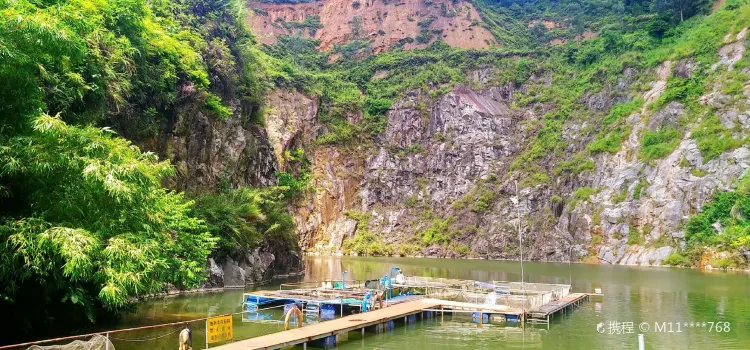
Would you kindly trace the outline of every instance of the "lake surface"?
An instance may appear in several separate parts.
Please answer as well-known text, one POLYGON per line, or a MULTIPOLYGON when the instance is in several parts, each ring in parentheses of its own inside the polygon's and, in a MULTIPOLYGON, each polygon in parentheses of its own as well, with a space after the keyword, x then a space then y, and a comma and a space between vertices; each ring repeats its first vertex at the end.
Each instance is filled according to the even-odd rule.
MULTIPOLYGON (((700 271, 688 269, 526 262, 524 266, 525 280, 531 282, 572 284, 572 292, 594 292, 594 288, 602 288, 603 297, 595 297, 564 317, 556 317, 548 329, 546 325, 522 328, 515 326, 486 325, 480 329, 472 323, 469 315, 446 317, 441 324, 439 318, 407 326, 399 325, 390 333, 368 334, 363 338, 353 332, 348 341, 338 344, 340 349, 637 349, 637 333, 645 333, 646 349, 750 349, 750 275, 743 272, 700 271), (645 322, 649 329, 645 332, 639 331, 639 326, 645 322), (632 322, 632 333, 625 322, 632 322), (664 329, 657 329, 663 321, 664 329)), ((291 281, 340 278, 342 271, 348 270, 347 279, 368 279, 381 277, 393 267, 400 267, 405 274, 486 281, 497 280, 521 281, 519 262, 472 260, 394 258, 330 258, 308 257, 305 275, 291 281)), ((229 291, 169 297, 140 303, 137 313, 124 316, 117 328, 173 322, 241 311, 242 289, 229 291)), ((112 335, 116 350, 143 349, 177 349, 177 333, 180 327, 174 327, 112 335), (120 341, 125 338, 138 341, 120 341)), ((283 324, 275 321, 283 318, 283 310, 272 309, 250 317, 269 319, 261 322, 242 322, 240 314, 233 317, 235 339, 242 339, 283 330, 283 324)), ((193 349, 204 349, 203 322, 193 323, 193 349)), ((278 282, 259 289, 276 289, 278 282)))

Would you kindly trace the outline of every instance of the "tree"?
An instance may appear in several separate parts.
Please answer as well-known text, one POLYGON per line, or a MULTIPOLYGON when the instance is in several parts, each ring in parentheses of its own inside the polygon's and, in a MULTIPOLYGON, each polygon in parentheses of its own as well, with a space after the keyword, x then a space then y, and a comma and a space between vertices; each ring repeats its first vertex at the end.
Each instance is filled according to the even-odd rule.
POLYGON ((706 10, 710 3, 705 0, 653 0, 652 6, 655 12, 666 14, 670 14, 674 19, 679 18, 680 23, 685 19, 706 10))
POLYGON ((361 20, 359 16, 354 16, 350 22, 351 26, 352 35, 355 40, 360 38, 362 34, 362 25, 361 20))
POLYGON ((110 130, 91 127, 76 127, 67 124, 57 117, 42 115, 32 121, 32 133, 11 137, 0 149, 0 182, 6 186, 11 196, 2 199, 2 207, 19 208, 14 212, 6 213, 0 222, 0 301, 4 310, 18 310, 17 315, 25 315, 35 327, 48 322, 59 322, 61 317, 70 317, 70 307, 82 311, 91 322, 100 308, 116 311, 124 308, 136 297, 162 292, 170 285, 180 288, 197 287, 205 278, 205 262, 215 243, 200 220, 189 215, 193 203, 184 199, 182 194, 169 191, 161 187, 161 181, 174 171, 167 162, 158 162, 155 155, 142 152, 129 142, 112 134, 110 130), (33 306, 22 302, 30 296, 38 296, 33 306))
POLYGON ((547 28, 541 21, 538 21, 532 28, 531 32, 533 37, 537 40, 538 43, 542 44, 546 42, 547 28))

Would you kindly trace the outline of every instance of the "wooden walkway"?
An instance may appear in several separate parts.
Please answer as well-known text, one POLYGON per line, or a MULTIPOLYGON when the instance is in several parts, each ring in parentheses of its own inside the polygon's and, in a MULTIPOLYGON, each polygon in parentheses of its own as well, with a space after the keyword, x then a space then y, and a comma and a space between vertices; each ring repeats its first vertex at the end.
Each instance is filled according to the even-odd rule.
POLYGON ((230 350, 275 349, 306 343, 311 341, 360 329, 403 317, 419 313, 426 309, 440 307, 441 301, 429 299, 420 299, 390 306, 370 312, 355 314, 329 321, 314 324, 277 333, 267 335, 220 346, 214 347, 212 349, 230 350))
POLYGON ((455 312, 477 312, 481 313, 511 315, 518 316, 522 323, 529 322, 536 323, 540 322, 549 325, 550 317, 570 306, 575 306, 588 299, 591 294, 583 293, 573 293, 565 297, 544 305, 536 310, 528 311, 510 308, 500 305, 486 305, 434 299, 423 299, 411 300, 407 298, 399 303, 389 303, 387 307, 369 312, 355 314, 332 320, 315 324, 223 345, 212 348, 223 350, 276 349, 302 344, 306 346, 309 342, 357 330, 363 330, 367 327, 383 324, 390 321, 425 312, 445 310, 446 313, 455 312))

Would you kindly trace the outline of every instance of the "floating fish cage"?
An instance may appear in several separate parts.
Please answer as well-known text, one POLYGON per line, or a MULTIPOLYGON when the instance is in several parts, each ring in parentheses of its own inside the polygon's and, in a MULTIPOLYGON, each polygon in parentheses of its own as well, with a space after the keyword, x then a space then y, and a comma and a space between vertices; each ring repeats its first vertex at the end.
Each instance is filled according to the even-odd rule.
POLYGON ((567 296, 570 292, 571 285, 561 284, 528 283, 501 281, 482 282, 478 281, 411 276, 403 278, 402 283, 395 282, 393 288, 398 291, 395 295, 406 293, 420 294, 431 298, 478 304, 498 306, 504 306, 510 309, 530 310, 537 309, 546 304, 567 296))
POLYGON ((524 319, 518 316, 539 311, 545 306, 563 302, 570 293, 570 285, 562 284, 528 283, 501 281, 484 282, 480 281, 416 276, 404 276, 399 268, 392 268, 389 274, 378 279, 362 280, 325 280, 282 284, 278 290, 266 290, 243 294, 243 303, 245 310, 253 312, 269 307, 284 307, 285 315, 293 308, 301 309, 308 318, 323 320, 329 320, 341 316, 368 311, 424 297, 452 302, 447 308, 469 312, 477 309, 477 314, 471 314, 473 323, 520 322, 524 319), (482 308, 489 312, 481 313, 482 308))

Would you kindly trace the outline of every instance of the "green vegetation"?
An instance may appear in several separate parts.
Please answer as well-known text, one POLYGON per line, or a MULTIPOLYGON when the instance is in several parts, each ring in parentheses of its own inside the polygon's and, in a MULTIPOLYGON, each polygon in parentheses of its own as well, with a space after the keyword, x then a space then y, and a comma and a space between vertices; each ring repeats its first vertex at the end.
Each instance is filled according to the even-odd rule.
POLYGON ((629 228, 627 244, 632 245, 643 245, 645 242, 645 238, 642 232, 641 233, 638 229, 631 225, 629 228))
POLYGON ((691 134, 692 138, 696 140, 699 149, 703 157, 703 161, 707 162, 715 158, 726 151, 740 147, 744 142, 744 140, 738 140, 734 138, 731 130, 725 128, 717 116, 711 114, 704 117, 701 122, 691 134))
POLYGON ((193 195, 195 203, 193 210, 194 216, 204 221, 207 229, 213 236, 219 238, 219 247, 224 254, 231 254, 238 251, 243 252, 253 249, 264 239, 270 239, 288 242, 290 249, 294 249, 297 245, 293 219, 289 213, 283 200, 284 188, 271 187, 262 189, 241 188, 234 190, 226 190, 215 193, 202 193, 193 195))
POLYGON ((581 201, 585 201, 589 199, 591 195, 598 193, 599 192, 595 189, 590 187, 580 187, 575 191, 573 195, 575 199, 581 201))
POLYGON ((579 154, 569 161, 563 161, 555 168, 554 173, 556 175, 568 174, 572 174, 576 175, 586 171, 595 170, 595 164, 592 160, 586 159, 583 155, 579 154))
POLYGON ((672 153, 678 146, 682 138, 682 133, 672 127, 662 127, 656 131, 645 131, 642 138, 642 147, 639 153, 639 158, 646 160, 661 158, 672 153))
POLYGON ((187 196, 162 186, 173 183, 174 168, 151 152, 143 152, 136 144, 155 145, 160 127, 176 117, 178 105, 195 107, 189 113, 203 113, 211 123, 242 114, 250 122, 261 120, 257 112, 262 97, 264 70, 249 69, 263 56, 244 23, 242 3, 222 0, 148 1, 143 0, 111 1, 71 0, 48 2, 13 0, 0 4, 0 114, 4 119, 0 132, 0 239, 0 308, 19 317, 7 328, 10 342, 34 335, 58 334, 130 310, 137 299, 164 292, 171 287, 183 289, 198 287, 207 278, 206 263, 209 254, 255 245, 264 235, 287 235, 294 230, 285 208, 286 197, 270 190, 243 189, 215 194, 211 188, 187 196), (236 111, 227 105, 230 100, 243 101, 236 111))
POLYGON ((638 201, 641 197, 643 189, 647 187, 648 183, 644 180, 642 180, 638 182, 634 188, 633 193, 633 199, 638 201))
POLYGON ((345 241, 342 247, 345 254, 349 254, 356 253, 357 255, 370 256, 385 256, 392 255, 393 251, 392 247, 384 242, 381 237, 367 231, 362 231, 360 230, 354 238, 345 241))
POLYGON ((643 99, 639 98, 627 102, 615 104, 611 109, 609 114, 601 121, 607 125, 620 121, 624 117, 629 115, 639 109, 644 103, 643 99))
POLYGON ((679 253, 674 253, 662 262, 666 265, 679 266, 690 266, 691 264, 688 258, 685 257, 679 253))
POLYGON ((550 184, 550 177, 546 173, 540 172, 536 172, 525 178, 520 182, 519 186, 523 188, 529 187, 533 187, 542 184, 550 184))
POLYGON ((173 173, 171 166, 165 162, 158 162, 153 154, 142 152, 129 142, 115 136, 107 129, 70 126, 57 117, 42 115, 31 120, 31 131, 5 139, 4 146, 0 148, 0 157, 5 165, 1 172, 3 189, 11 196, 0 199, 7 210, 0 226, 0 233, 3 243, 0 247, 0 280, 4 281, 0 292, 3 308, 40 327, 59 316, 64 317, 70 325, 94 320, 100 309, 121 310, 132 302, 132 297, 162 292, 168 283, 181 288, 197 287, 205 277, 205 262, 216 241, 209 233, 202 221, 190 215, 194 203, 184 199, 182 194, 169 191, 161 187, 161 181, 173 173))
POLYGON ((670 77, 667 81, 667 85, 665 90, 659 98, 659 99, 648 107, 656 111, 672 101, 678 101, 690 104, 695 102, 705 91, 705 82, 703 77, 699 76, 688 79, 677 77, 670 77))
POLYGON ((455 219, 451 217, 443 220, 439 219, 434 219, 431 223, 429 227, 421 234, 421 242, 425 245, 444 245, 450 242, 452 234, 450 232, 450 227, 455 219))
POLYGON ((690 218, 686 225, 686 237, 688 242, 693 244, 701 243, 713 246, 719 246, 726 249, 739 247, 750 241, 750 232, 748 223, 745 218, 750 212, 750 198, 743 192, 731 191, 716 194, 711 203, 704 205, 700 213, 690 218), (720 223, 723 232, 720 236, 713 224, 720 223))
POLYGON ((729 257, 715 260, 711 263, 712 266, 722 268, 744 266, 744 260, 738 256, 740 249, 750 245, 750 221, 746 218, 750 217, 750 198, 748 191, 750 187, 750 178, 746 175, 739 182, 734 191, 720 192, 715 194, 712 201, 702 206, 701 211, 689 219, 685 226, 687 246, 689 251, 694 252, 689 255, 688 260, 695 263, 700 258, 706 247, 712 247, 729 253, 729 257))
POLYGON ((310 181, 312 176, 311 163, 302 148, 297 148, 291 151, 287 151, 284 155, 284 159, 290 172, 277 172, 276 176, 278 180, 278 185, 283 191, 284 197, 288 199, 298 199, 312 189, 310 181))
POLYGON ((617 153, 620 149, 623 141, 628 137, 632 129, 630 126, 618 125, 615 128, 608 132, 599 134, 588 146, 588 150, 592 153, 596 154, 597 153, 607 152, 613 154, 617 153))
POLYGON ((472 212, 479 213, 485 213, 489 211, 491 207, 494 202, 494 192, 490 189, 481 190, 475 202, 473 207, 471 209, 472 212))
POLYGON ((612 200, 614 204, 617 204, 622 202, 627 199, 628 194, 627 189, 628 188, 623 188, 623 190, 618 194, 614 196, 613 196, 612 200))
MULTIPOLYGON (((343 241, 342 249, 344 254, 352 254, 372 256, 385 256, 394 254, 392 245, 385 243, 382 237, 373 233, 368 230, 370 214, 350 211, 343 213, 358 222, 357 231, 355 238, 343 241)), ((399 254, 402 252, 399 250, 399 254)))

